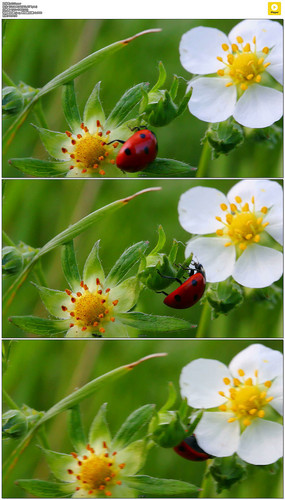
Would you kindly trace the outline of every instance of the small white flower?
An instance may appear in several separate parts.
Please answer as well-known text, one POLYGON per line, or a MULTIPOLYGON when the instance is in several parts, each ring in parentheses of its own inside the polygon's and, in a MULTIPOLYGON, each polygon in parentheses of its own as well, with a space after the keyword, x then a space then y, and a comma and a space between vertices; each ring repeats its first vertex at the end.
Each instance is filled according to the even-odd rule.
POLYGON ((231 456, 235 452, 246 462, 256 465, 264 465, 276 462, 283 455, 283 428, 281 424, 267 419, 273 416, 275 411, 282 415, 283 403, 283 378, 282 373, 283 357, 280 352, 266 347, 260 344, 253 344, 234 357, 228 367, 219 361, 210 359, 197 359, 185 366, 182 371, 180 379, 181 393, 191 407, 209 409, 215 408, 215 411, 205 411, 195 430, 195 434, 198 444, 206 453, 219 457, 231 456))
POLYGON ((188 83, 194 89, 189 104, 189 110, 195 116, 204 121, 211 122, 218 122, 223 121, 233 116, 238 123, 251 128, 261 128, 269 126, 282 117, 283 113, 283 94, 275 89, 267 86, 269 78, 268 74, 283 85, 283 27, 277 22, 266 20, 245 20, 235 26, 227 36, 217 28, 195 27, 183 35, 180 44, 180 58, 182 66, 188 71, 196 75, 203 75, 216 74, 216 76, 195 78, 188 83))
POLYGON ((270 236, 283 246, 283 193, 282 188, 277 182, 266 180, 244 180, 239 182, 225 195, 216 189, 198 186, 190 189, 181 196, 178 207, 179 219, 180 223, 185 230, 196 235, 208 235, 192 238, 187 244, 185 253, 187 258, 192 252, 205 267, 208 282, 220 282, 231 276, 241 285, 252 288, 262 288, 270 285, 281 277, 283 272, 283 257, 280 251, 263 245, 270 236))

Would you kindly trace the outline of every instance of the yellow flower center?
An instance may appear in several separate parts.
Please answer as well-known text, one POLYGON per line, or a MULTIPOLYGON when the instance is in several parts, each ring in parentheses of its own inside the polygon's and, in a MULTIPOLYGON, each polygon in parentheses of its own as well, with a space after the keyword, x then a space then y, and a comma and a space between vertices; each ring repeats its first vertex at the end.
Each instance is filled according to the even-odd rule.
POLYGON ((90 292, 87 285, 82 280, 80 284, 83 290, 75 294, 67 289, 65 290, 71 301, 72 306, 70 310, 65 306, 61 307, 64 312, 68 311, 73 321, 70 325, 71 328, 75 325, 80 327, 82 331, 89 330, 93 336, 97 336, 95 332, 105 333, 104 323, 110 321, 114 322, 115 318, 112 314, 113 308, 118 304, 118 300, 113 300, 111 303, 109 297, 110 290, 108 287, 104 292, 99 279, 96 279, 96 291, 90 292))
POLYGON ((62 148, 62 152, 68 154, 72 161, 72 165, 70 166, 70 170, 74 169, 75 167, 81 170, 81 173, 92 172, 98 169, 99 175, 105 175, 105 172, 103 168, 109 164, 115 164, 114 154, 114 150, 118 145, 118 141, 108 145, 110 132, 109 129, 103 136, 103 129, 99 120, 97 120, 97 129, 95 133, 91 134, 86 126, 82 122, 81 126, 82 132, 75 137, 71 132, 66 131, 67 136, 70 138, 71 144, 70 148, 62 148))
POLYGON ((217 59, 225 64, 225 68, 217 71, 217 74, 222 77, 226 76, 231 78, 231 81, 226 83, 226 87, 237 85, 244 92, 250 84, 256 83, 260 83, 262 74, 270 64, 270 62, 264 62, 269 52, 269 48, 265 47, 259 52, 256 51, 256 37, 253 37, 252 45, 249 43, 244 44, 242 37, 238 36, 236 39, 237 43, 232 44, 230 48, 225 42, 222 46, 223 50, 227 53, 226 62, 222 57, 218 56, 217 59))
POLYGON ((258 211, 255 210, 255 201, 253 196, 251 199, 251 208, 248 202, 243 204, 242 199, 238 196, 235 198, 236 204, 232 203, 228 205, 223 202, 220 206, 225 214, 225 219, 217 215, 215 219, 222 223, 225 227, 216 231, 217 236, 225 237, 227 241, 224 246, 237 245, 241 251, 245 250, 249 244, 259 243, 260 239, 260 235, 265 229, 268 226, 269 222, 263 222, 264 218, 268 211, 268 208, 264 206, 258 211))
POLYGON ((219 407, 220 411, 232 412, 233 416, 227 420, 230 423, 239 420, 242 426, 248 427, 255 418, 262 418, 265 416, 265 412, 264 408, 273 400, 273 397, 267 397, 267 392, 271 385, 271 381, 267 381, 262 384, 258 384, 258 370, 255 371, 255 380, 251 377, 246 378, 244 371, 240 369, 239 371, 240 378, 233 378, 232 382, 229 378, 224 378, 223 381, 227 387, 229 395, 227 397, 223 391, 219 391, 219 395, 226 397, 227 402, 219 407))
POLYGON ((110 489, 114 484, 121 485, 121 481, 118 477, 125 466, 126 463, 116 464, 116 459, 117 451, 113 452, 111 457, 106 442, 103 442, 103 447, 106 451, 98 455, 97 455, 92 447, 88 444, 86 447, 87 453, 80 458, 76 453, 71 453, 76 462, 73 469, 68 469, 67 471, 70 475, 74 475, 76 479, 76 491, 83 490, 87 492, 88 497, 92 498, 102 494, 108 496, 112 496, 110 489))

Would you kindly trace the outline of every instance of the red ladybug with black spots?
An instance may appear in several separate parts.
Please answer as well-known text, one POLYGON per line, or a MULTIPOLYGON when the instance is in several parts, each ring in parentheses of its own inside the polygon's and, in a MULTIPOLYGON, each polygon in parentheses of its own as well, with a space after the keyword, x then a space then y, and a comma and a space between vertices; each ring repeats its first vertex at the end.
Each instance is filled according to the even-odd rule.
POLYGON ((179 445, 174 447, 174 451, 179 455, 184 458, 188 460, 195 461, 204 461, 213 457, 200 448, 197 442, 195 435, 194 434, 186 437, 179 445))
POLYGON ((153 162, 157 155, 158 147, 156 135, 151 131, 147 129, 142 129, 138 127, 135 127, 139 129, 126 141, 111 141, 114 142, 120 142, 123 144, 117 156, 116 161, 117 167, 126 172, 134 173, 142 170, 149 164, 153 162))
POLYGON ((159 292, 165 295, 164 303, 168 306, 177 309, 184 309, 189 308, 196 304, 200 300, 204 293, 206 284, 206 276, 205 271, 203 267, 200 263, 192 262, 191 265, 195 267, 182 268, 189 272, 189 277, 183 283, 180 279, 167 276, 160 276, 177 281, 181 285, 168 295, 165 291, 159 292))

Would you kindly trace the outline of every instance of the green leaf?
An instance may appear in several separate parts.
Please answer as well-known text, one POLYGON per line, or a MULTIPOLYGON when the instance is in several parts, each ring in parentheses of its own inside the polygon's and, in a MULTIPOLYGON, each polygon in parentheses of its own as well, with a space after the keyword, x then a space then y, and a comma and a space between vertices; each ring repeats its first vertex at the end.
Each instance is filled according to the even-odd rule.
POLYGON ((133 195, 123 199, 118 200, 107 205, 89 214, 60 233, 48 242, 38 253, 35 258, 39 259, 38 258, 60 245, 66 243, 80 234, 88 228, 93 224, 104 218, 107 214, 109 215, 114 212, 118 209, 124 206, 137 196, 144 193, 152 191, 160 190, 162 188, 148 188, 139 192, 138 192, 133 195))
POLYGON ((117 313, 118 318, 122 321, 122 323, 132 327, 140 330, 146 333, 172 333, 172 334, 184 332, 188 334, 187 336, 191 337, 194 335, 193 330, 197 326, 191 324, 187 321, 183 319, 165 316, 151 315, 139 312, 130 312, 128 313, 117 313))
POLYGON ((107 403, 104 403, 99 410, 92 423, 89 431, 88 442, 91 446, 95 448, 95 452, 98 446, 100 450, 104 440, 107 444, 111 442, 111 436, 109 428, 106 417, 107 407, 107 403))
POLYGON ((62 147, 65 146, 68 141, 68 137, 65 133, 53 131, 33 125, 38 132, 41 140, 48 153, 54 158, 60 160, 67 160, 68 155, 62 152, 62 147))
POLYGON ((73 291, 79 288, 81 279, 79 272, 75 253, 73 239, 63 245, 61 263, 62 261, 62 266, 65 277, 70 286, 73 291))
POLYGON ((71 484, 65 484, 55 483, 33 479, 29 480, 30 479, 21 479, 16 481, 16 485, 20 486, 31 494, 37 497, 42 498, 62 498, 71 496, 74 491, 74 484, 70 483, 71 484))
POLYGON ((196 167, 192 167, 185 163, 176 160, 170 159, 156 158, 153 162, 146 167, 141 173, 140 171, 139 177, 195 177, 196 167))
POLYGON ((105 121, 105 114, 101 103, 100 96, 100 86, 101 82, 98 82, 95 86, 86 103, 84 110, 83 116, 83 120, 84 124, 88 123, 88 128, 96 129, 97 125, 97 120, 99 120, 103 125, 105 121))
POLYGON ((66 292, 50 289, 34 283, 39 292, 41 298, 48 312, 57 318, 62 318, 60 319, 67 318, 66 313, 64 314, 61 306, 66 304, 67 300, 67 296, 66 292))
POLYGON ((117 433, 114 438, 112 442, 112 448, 118 450, 126 447, 132 442, 137 440, 143 430, 145 430, 154 414, 155 405, 148 404, 136 410, 130 414, 117 433))
POLYGON ((125 122, 128 116, 135 106, 138 104, 142 97, 142 89, 146 91, 149 85, 145 83, 141 83, 126 91, 125 93, 117 103, 107 119, 105 126, 111 129, 117 128, 124 122, 125 122))
POLYGON ((53 161, 41 160, 33 158, 13 158, 9 160, 9 164, 14 167, 28 175, 39 177, 58 177, 66 175, 69 169, 69 163, 65 161, 53 161))
POLYGON ((107 382, 113 381, 117 379, 121 376, 131 371, 135 367, 142 362, 153 358, 158 357, 165 356, 164 352, 147 356, 133 363, 121 366, 111 371, 106 373, 99 377, 94 379, 80 388, 76 390, 72 393, 57 403, 47 411, 40 421, 42 423, 48 420, 64 410, 68 409, 77 404, 98 390, 105 386, 107 382))
POLYGON ((76 406, 72 407, 69 413, 68 428, 69 437, 72 444, 76 452, 80 454, 86 449, 87 442, 81 418, 80 410, 79 405, 74 405, 76 406))
POLYGON ((162 225, 159 225, 158 230, 158 241, 155 247, 149 254, 150 255, 155 255, 162 250, 166 242, 166 236, 163 228, 162 225))
POLYGON ((141 32, 133 36, 123 40, 118 41, 91 54, 66 70, 58 75, 49 82, 40 90, 32 101, 30 101, 20 115, 19 114, 5 133, 2 140, 8 145, 11 141, 16 131, 24 122, 32 108, 39 98, 53 90, 61 85, 63 85, 73 80, 84 72, 91 68, 96 64, 106 59, 106 56, 108 56, 127 46, 130 42, 143 35, 151 33, 160 32, 162 29, 150 29, 141 32))
POLYGON ((151 497, 187 497, 196 496, 200 489, 196 486, 189 483, 184 482, 176 480, 155 478, 149 476, 141 475, 137 475, 135 476, 131 476, 124 478, 124 482, 129 486, 136 489, 141 492, 151 497))
POLYGON ((80 129, 81 119, 79 111, 77 104, 75 90, 74 85, 74 81, 70 81, 63 86, 62 101, 64 114, 67 122, 72 132, 73 131, 77 131, 77 129, 80 129))
POLYGON ((44 319, 32 316, 13 316, 9 318, 11 322, 29 334, 35 334, 41 336, 46 336, 57 335, 61 333, 65 333, 69 327, 69 320, 56 320, 44 319))
POLYGON ((119 283, 125 278, 126 274, 133 266, 133 265, 139 261, 140 257, 146 250, 149 243, 143 241, 137 243, 126 249, 123 253, 119 258, 111 270, 106 278, 106 282, 110 288, 117 285, 119 283))
POLYGON ((73 456, 66 454, 59 453, 48 449, 42 449, 49 467, 52 473, 56 479, 67 482, 71 482, 71 477, 69 473, 68 474, 68 469, 73 469, 74 465, 77 465, 75 460, 73 456))
POLYGON ((88 284, 94 281, 94 285, 96 282, 96 278, 97 278, 104 283, 105 277, 104 271, 99 257, 99 249, 100 241, 97 241, 94 245, 92 249, 85 262, 83 273, 83 281, 88 284))
POLYGON ((152 89, 151 88, 150 93, 156 92, 156 91, 162 87, 166 79, 167 75, 165 68, 161 60, 159 63, 159 74, 158 79, 156 83, 152 89))
POLYGON ((131 37, 114 43, 103 48, 91 54, 66 70, 62 73, 58 75, 41 89, 38 95, 40 97, 45 94, 49 92, 57 87, 73 80, 78 76, 89 69, 102 60, 105 60, 107 55, 108 56, 115 53, 120 49, 125 47, 136 38, 145 34, 161 31, 160 29, 149 29, 151 30, 146 30, 131 37))
POLYGON ((166 402, 159 411, 162 412, 169 410, 175 404, 177 397, 177 393, 174 384, 171 382, 169 382, 168 385, 168 398, 166 402))

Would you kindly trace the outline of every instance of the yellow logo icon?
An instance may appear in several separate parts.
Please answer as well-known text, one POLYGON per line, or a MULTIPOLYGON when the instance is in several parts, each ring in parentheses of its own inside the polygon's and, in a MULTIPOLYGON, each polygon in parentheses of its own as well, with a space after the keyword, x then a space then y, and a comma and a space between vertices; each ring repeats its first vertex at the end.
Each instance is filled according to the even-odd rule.
POLYGON ((281 2, 268 2, 268 15, 281 15, 281 2))

